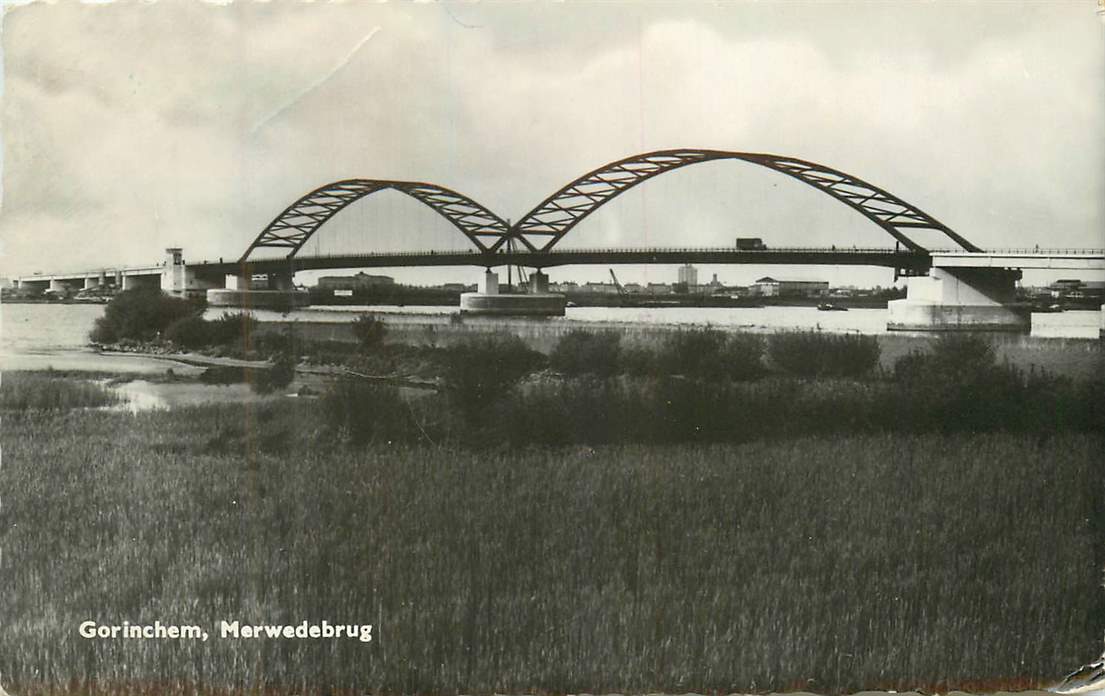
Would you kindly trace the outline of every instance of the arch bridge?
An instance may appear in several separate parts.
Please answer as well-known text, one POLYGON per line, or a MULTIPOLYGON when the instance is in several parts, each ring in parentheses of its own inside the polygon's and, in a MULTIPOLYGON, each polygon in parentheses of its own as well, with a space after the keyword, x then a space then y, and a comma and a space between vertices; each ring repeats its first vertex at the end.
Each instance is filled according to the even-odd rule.
POLYGON ((818 190, 853 209, 884 230, 901 247, 920 256, 928 251, 909 235, 921 229, 940 233, 962 250, 975 253, 982 250, 921 209, 862 179, 829 167, 793 157, 756 153, 700 149, 674 149, 644 153, 609 163, 571 181, 546 198, 512 225, 474 200, 458 192, 431 183, 367 179, 351 179, 330 183, 308 193, 287 207, 262 230, 239 259, 239 263, 249 263, 258 249, 289 248, 286 258, 293 259, 305 245, 335 214, 354 202, 379 191, 394 190, 418 200, 445 218, 474 245, 476 251, 486 258, 485 266, 502 265, 503 261, 493 256, 503 250, 529 252, 533 262, 552 252, 555 246, 587 217, 620 194, 656 176, 694 164, 722 160, 744 161, 782 173, 818 190))
POLYGON ((512 224, 465 194, 433 183, 374 179, 346 179, 321 186, 294 201, 265 226, 236 261, 185 265, 180 248, 169 249, 165 262, 149 269, 102 269, 71 274, 37 275, 17 279, 22 286, 63 290, 76 284, 88 287, 124 287, 150 281, 177 295, 225 289, 227 276, 236 276, 250 288, 253 273, 268 273, 271 288, 289 291, 295 271, 328 268, 471 265, 488 269, 508 264, 535 268, 536 290, 540 294, 543 269, 560 265, 633 263, 806 264, 886 266, 908 277, 908 297, 889 304, 889 328, 914 329, 1027 329, 1028 310, 1015 304, 1015 282, 1023 268, 1105 270, 1105 254, 1100 250, 986 252, 920 208, 865 180, 821 164, 789 156, 708 149, 668 149, 639 154, 606 164, 569 181, 512 224), (756 165, 785 175, 819 191, 862 215, 894 240, 894 248, 769 248, 761 244, 720 248, 558 249, 558 245, 593 213, 624 192, 659 175, 698 163, 731 160, 756 165), (472 246, 468 251, 435 251, 309 256, 299 252, 340 211, 360 199, 390 189, 415 199, 445 218, 472 246), (952 249, 929 249, 916 240, 919 232, 947 240, 952 249), (270 259, 258 252, 274 249, 287 253, 270 259))

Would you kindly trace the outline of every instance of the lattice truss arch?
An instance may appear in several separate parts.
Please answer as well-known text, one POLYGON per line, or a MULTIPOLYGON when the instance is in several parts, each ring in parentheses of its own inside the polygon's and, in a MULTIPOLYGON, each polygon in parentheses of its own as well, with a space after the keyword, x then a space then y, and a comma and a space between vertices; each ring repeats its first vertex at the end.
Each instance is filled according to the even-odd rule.
POLYGON ((505 221, 472 199, 449 189, 429 183, 362 179, 349 179, 328 184, 306 194, 287 208, 269 223, 243 254, 239 262, 244 263, 256 248, 289 248, 288 258, 293 257, 319 228, 338 212, 354 202, 370 194, 387 189, 397 190, 422 202, 446 218, 483 252, 498 248, 507 236, 508 227, 505 221))
MULTIPOLYGON (((691 149, 679 149, 650 152, 613 162, 580 177, 550 196, 511 227, 510 237, 518 240, 531 251, 548 251, 581 221, 611 199, 628 189, 659 174, 696 163, 724 159, 738 159, 769 168, 797 179, 850 206, 875 223, 908 248, 917 251, 927 251, 905 233, 912 229, 929 229, 941 232, 967 251, 982 251, 980 249, 925 212, 882 189, 838 170, 795 158, 767 154, 691 149)), ((499 240, 493 248, 497 248, 506 240, 499 240)))

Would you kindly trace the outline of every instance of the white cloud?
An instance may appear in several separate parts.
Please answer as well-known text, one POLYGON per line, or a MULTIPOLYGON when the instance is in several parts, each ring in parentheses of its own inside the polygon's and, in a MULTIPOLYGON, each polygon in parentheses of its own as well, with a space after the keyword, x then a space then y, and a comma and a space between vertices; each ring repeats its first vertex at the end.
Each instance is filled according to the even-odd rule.
MULTIPOLYGON (((147 5, 33 5, 9 10, 4 20, 4 207, 0 219, 8 268, 146 261, 168 245, 183 244, 191 258, 234 257, 274 215, 297 196, 327 181, 354 176, 432 181, 467 193, 504 216, 516 218, 566 181, 598 165, 644 150, 677 146, 777 152, 825 163, 877 183, 919 206, 983 246, 1046 243, 1088 247, 1105 244, 1105 71, 1101 23, 1078 4, 919 6, 758 4, 502 5, 235 4, 224 6, 164 2, 147 5)), ((727 244, 737 231, 789 243, 886 243, 885 235, 851 211, 790 179, 745 164, 721 163, 689 168, 646 183, 588 219, 565 244, 727 244)), ((326 245, 361 244, 397 248, 457 246, 465 240, 415 202, 384 197, 349 208, 319 233, 326 245)))

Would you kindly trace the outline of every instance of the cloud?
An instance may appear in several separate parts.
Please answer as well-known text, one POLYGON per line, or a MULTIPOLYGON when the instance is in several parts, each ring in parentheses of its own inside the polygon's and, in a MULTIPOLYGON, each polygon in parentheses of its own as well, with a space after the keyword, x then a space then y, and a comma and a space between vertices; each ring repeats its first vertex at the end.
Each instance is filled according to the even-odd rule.
MULTIPOLYGON (((235 257, 274 215, 301 194, 328 181, 354 176, 429 181, 457 189, 514 220, 568 180, 603 163, 645 150, 687 146, 777 152, 825 163, 886 187, 985 247, 1047 243, 1098 246, 1105 226, 1105 60, 1100 49, 1102 24, 1079 4, 949 5, 932 4, 496 4, 339 4, 121 4, 100 6, 60 3, 11 8, 4 17, 4 205, 0 217, 8 268, 147 261, 168 245, 184 245, 191 258, 235 257)), ((564 244, 722 244, 739 234, 802 244, 889 243, 877 228, 826 196, 777 174, 731 161, 691 167, 643 184, 592 216, 564 244)), ((465 243, 447 224, 414 201, 383 194, 340 213, 318 236, 328 248, 442 248, 465 243)))

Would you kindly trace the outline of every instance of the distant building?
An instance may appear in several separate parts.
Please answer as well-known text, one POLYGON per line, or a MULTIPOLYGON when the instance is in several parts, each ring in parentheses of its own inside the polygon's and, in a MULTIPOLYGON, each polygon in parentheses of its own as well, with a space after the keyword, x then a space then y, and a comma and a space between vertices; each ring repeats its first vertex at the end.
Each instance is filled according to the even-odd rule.
POLYGON ((1105 281, 1083 281, 1079 279, 1060 279, 1051 284, 1048 288, 1052 297, 1058 299, 1068 298, 1072 299, 1091 298, 1105 298, 1105 281))
POLYGON ((661 283, 653 283, 649 282, 644 292, 650 295, 663 295, 672 294, 673 290, 671 284, 661 283))
POLYGON ((567 281, 563 282, 549 282, 549 291, 555 293, 572 293, 580 291, 577 283, 573 281, 567 281))
POLYGON ((691 264, 685 264, 678 269, 678 282, 685 285, 688 290, 692 290, 698 286, 698 271, 696 267, 691 264))
POLYGON ((580 291, 589 293, 612 294, 617 294, 617 287, 611 283, 602 283, 588 282, 579 288, 580 291))
POLYGON ((371 275, 361 272, 351 276, 324 276, 319 278, 317 286, 322 289, 337 290, 353 290, 394 285, 394 280, 391 276, 371 275))
POLYGON ((781 280, 770 277, 764 277, 755 281, 750 287, 751 293, 755 295, 766 297, 823 297, 829 293, 828 281, 781 280))
POLYGON ((471 286, 461 283, 445 283, 440 286, 443 290, 454 292, 464 292, 475 289, 475 286, 471 286))

